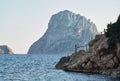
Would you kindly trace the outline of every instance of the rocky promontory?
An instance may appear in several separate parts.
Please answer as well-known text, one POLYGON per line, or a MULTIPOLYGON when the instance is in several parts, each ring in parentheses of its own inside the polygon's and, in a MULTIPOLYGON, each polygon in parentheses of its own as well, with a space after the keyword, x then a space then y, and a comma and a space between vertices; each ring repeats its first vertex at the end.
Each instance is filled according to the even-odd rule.
POLYGON ((0 54, 14 54, 12 50, 6 45, 0 45, 0 54))
POLYGON ((88 45, 89 45, 89 50, 85 51, 86 50, 81 50, 69 56, 61 58, 57 65, 56 64, 56 68, 61 69, 68 71, 84 72, 91 73, 100 73, 109 75, 114 76, 120 78, 120 42, 119 35, 118 35, 120 31, 120 15, 119 18, 116 23, 111 24, 111 22, 108 26, 108 29, 104 31, 104 34, 99 34, 95 36, 95 39, 91 40, 93 41, 90 41, 88 45), (117 33, 114 35, 110 33, 112 33, 117 33), (116 31, 118 32, 115 32, 116 31), (119 37, 116 37, 117 36, 119 37))

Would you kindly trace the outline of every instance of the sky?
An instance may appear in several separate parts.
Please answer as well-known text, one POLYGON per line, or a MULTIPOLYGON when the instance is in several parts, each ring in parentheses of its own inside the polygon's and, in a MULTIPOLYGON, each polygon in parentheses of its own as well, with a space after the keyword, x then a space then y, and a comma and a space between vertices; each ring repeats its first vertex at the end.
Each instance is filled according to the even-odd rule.
POLYGON ((14 53, 23 54, 27 53, 28 50, 30 46, 44 34, 48 26, 48 23, 52 15, 57 13, 60 11, 68 10, 86 17, 87 19, 91 19, 91 21, 95 23, 99 32, 103 31, 107 24, 111 22, 115 22, 117 18, 120 13, 120 0, 0 0, 0 45, 7 45, 12 49, 14 53))

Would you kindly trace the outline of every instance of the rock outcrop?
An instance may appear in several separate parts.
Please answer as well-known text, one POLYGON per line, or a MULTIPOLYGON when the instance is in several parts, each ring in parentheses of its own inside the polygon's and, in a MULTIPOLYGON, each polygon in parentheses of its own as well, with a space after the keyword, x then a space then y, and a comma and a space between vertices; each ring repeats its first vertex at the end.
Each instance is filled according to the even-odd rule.
POLYGON ((79 45, 84 45, 84 44, 89 42, 92 38, 93 39, 97 32, 97 31, 96 27, 94 23, 90 21, 90 19, 85 18, 85 17, 78 14, 73 13, 67 10, 63 11, 62 11, 52 16, 48 25, 48 28, 46 32, 39 40, 32 44, 30 48, 29 49, 28 54, 33 54, 37 53, 35 54, 46 53, 63 53, 68 52, 72 53, 74 52, 74 48, 76 44, 79 45))
POLYGON ((6 45, 1 45, 0 48, 0 54, 14 54, 12 50, 6 45))
MULTIPOLYGON (((61 69, 63 69, 67 71, 74 71, 81 72, 96 73, 100 73, 107 74, 113 76, 119 77, 120 79, 120 67, 119 52, 117 55, 109 50, 108 48, 107 39, 105 35, 101 34, 102 35, 96 35, 95 39, 89 42, 89 51, 80 50, 79 52, 75 53, 70 56, 62 58, 61 59, 57 65, 56 64, 56 68, 61 69), (65 61, 66 62, 62 62, 64 59, 65 61), (65 60, 66 58, 68 60, 65 60)), ((118 44, 118 46, 119 48, 120 46, 120 44, 118 44)), ((118 53, 120 49, 118 48, 118 53)))
POLYGON ((90 41, 89 44, 89 49, 88 51, 80 50, 80 51, 73 54, 67 57, 62 58, 58 63, 56 66, 56 68, 63 69, 69 71, 87 72, 90 73, 99 73, 106 74, 120 78, 120 16, 119 16, 117 21, 114 23, 113 24, 111 23, 107 25, 107 29, 105 31, 104 29, 104 34, 102 34, 102 33, 95 36, 95 39, 90 41), (68 60, 65 60, 66 59, 68 60))

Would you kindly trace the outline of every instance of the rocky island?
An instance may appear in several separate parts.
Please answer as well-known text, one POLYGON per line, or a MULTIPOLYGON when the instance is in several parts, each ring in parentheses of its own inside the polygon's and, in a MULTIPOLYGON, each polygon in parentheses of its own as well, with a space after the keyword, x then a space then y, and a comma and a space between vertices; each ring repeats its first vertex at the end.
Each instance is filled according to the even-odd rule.
POLYGON ((14 54, 12 50, 6 45, 0 45, 0 54, 14 54))
POLYGON ((57 65, 56 63, 56 68, 61 69, 68 71, 84 72, 91 73, 100 73, 109 75, 114 76, 120 78, 120 16, 119 16, 117 21, 115 23, 111 23, 107 25, 107 29, 105 31, 104 29, 104 34, 99 34, 95 36, 95 39, 91 40, 89 43, 89 50, 85 51, 83 50, 77 51, 79 52, 74 53, 71 55, 66 57, 62 57, 58 63, 57 65))
POLYGON ((97 33, 97 29, 95 24, 89 19, 86 18, 86 17, 79 15, 81 14, 76 14, 70 11, 66 10, 65 11, 61 11, 56 14, 55 14, 51 17, 50 22, 49 22, 47 31, 45 33, 40 39, 33 43, 29 49, 28 54, 44 54, 42 53, 47 54, 45 53, 49 54, 53 53, 57 54, 58 53, 62 53, 60 54, 67 52, 72 53, 74 52, 74 48, 76 44, 79 45, 83 46, 84 44, 89 42, 90 40, 94 38, 94 37, 97 33))

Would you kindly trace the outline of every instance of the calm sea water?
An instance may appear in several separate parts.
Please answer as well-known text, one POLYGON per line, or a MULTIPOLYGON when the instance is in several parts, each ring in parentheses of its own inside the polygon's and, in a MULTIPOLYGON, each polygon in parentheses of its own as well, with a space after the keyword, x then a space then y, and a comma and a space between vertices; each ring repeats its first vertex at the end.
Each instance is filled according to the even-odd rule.
POLYGON ((70 72, 66 72, 62 70, 55 69, 55 65, 63 55, 57 54, 40 54, 36 55, 38 54, 32 55, 31 54, 25 55, 11 55, 8 54, 4 55, 0 55, 0 81, 120 81, 116 79, 109 76, 96 74, 88 74, 80 73, 70 72))

